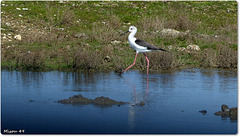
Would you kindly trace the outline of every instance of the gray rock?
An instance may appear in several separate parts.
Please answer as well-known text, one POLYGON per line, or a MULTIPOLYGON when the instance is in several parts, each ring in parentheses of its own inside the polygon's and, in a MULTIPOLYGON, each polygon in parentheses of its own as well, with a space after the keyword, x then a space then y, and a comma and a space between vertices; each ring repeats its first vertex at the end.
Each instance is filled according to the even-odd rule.
POLYGON ((172 29, 164 29, 160 31, 161 34, 165 36, 171 36, 176 37, 180 35, 180 32, 176 30, 172 29))
POLYGON ((114 45, 121 44, 123 42, 115 40, 110 42, 114 45))
POLYGON ((200 47, 197 45, 188 45, 186 48, 186 49, 188 52, 193 51, 200 51, 200 47))
POLYGON ((76 39, 77 38, 86 37, 86 34, 84 33, 77 33, 73 35, 76 39))
POLYGON ((22 39, 20 34, 16 35, 13 37, 17 40, 21 41, 22 39))

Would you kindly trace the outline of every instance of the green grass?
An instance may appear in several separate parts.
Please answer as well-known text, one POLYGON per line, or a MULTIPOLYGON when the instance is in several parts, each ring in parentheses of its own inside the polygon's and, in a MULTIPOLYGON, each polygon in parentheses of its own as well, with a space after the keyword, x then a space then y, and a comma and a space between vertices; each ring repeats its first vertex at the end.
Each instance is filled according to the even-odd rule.
MULTIPOLYGON (((21 41, 12 40, 12 42, 2 42, 2 67, 7 66, 16 66, 16 62, 20 57, 19 55, 30 51, 35 53, 43 54, 40 59, 44 62, 44 67, 48 69, 73 69, 71 64, 75 55, 77 50, 81 48, 84 52, 88 52, 97 54, 100 61, 106 56, 105 52, 109 52, 113 61, 99 65, 98 69, 115 69, 119 66, 125 67, 131 64, 134 59, 134 50, 129 47, 125 42, 127 41, 127 35, 119 37, 119 31, 126 31, 130 25, 134 25, 138 28, 138 32, 136 36, 147 41, 152 44, 165 48, 172 44, 175 47, 186 47, 191 44, 197 44, 201 49, 199 56, 205 54, 205 51, 211 49, 212 52, 217 53, 220 46, 227 46, 237 52, 237 2, 231 1, 217 1, 213 2, 209 1, 199 2, 140 2, 136 1, 118 2, 105 1, 103 2, 67 2, 63 3, 55 2, 25 2, 7 1, 2 3, 9 6, 1 6, 2 13, 2 35, 10 33, 13 35, 20 33, 26 39, 21 41), (178 37, 162 37, 158 34, 152 33, 158 31, 164 28, 176 29, 181 32, 190 31, 189 35, 178 37), (82 33, 86 34, 86 38, 80 38, 76 39, 73 35, 77 33, 82 33), (29 32, 22 28, 21 25, 36 31, 28 36, 29 32), (8 26, 5 23, 8 22, 20 22, 20 25, 8 26), (44 31, 44 36, 40 36, 32 37, 39 31, 44 31), (108 51, 104 51, 105 47, 109 45, 113 46, 113 50, 108 51), (119 45, 114 45, 110 43, 114 40, 123 42, 119 45), (15 8, 28 8, 28 11, 18 10, 15 8), (206 35, 208 37, 199 37, 200 34, 206 35), (15 48, 6 48, 15 44, 15 48), (64 36, 63 40, 59 40, 60 36, 64 36), (24 17, 19 17, 20 14, 24 17)), ((174 48, 172 51, 176 55, 175 62, 184 62, 175 66, 199 66, 201 62, 197 56, 184 53, 178 56, 174 48)), ((141 65, 136 65, 135 68, 141 68, 141 65)), ((140 64, 140 59, 136 62, 140 64)))

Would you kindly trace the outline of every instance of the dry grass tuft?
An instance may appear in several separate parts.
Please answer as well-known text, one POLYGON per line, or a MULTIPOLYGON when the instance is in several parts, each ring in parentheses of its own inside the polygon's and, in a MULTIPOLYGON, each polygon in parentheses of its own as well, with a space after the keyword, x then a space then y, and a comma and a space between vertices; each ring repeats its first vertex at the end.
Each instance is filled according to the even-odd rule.
POLYGON ((83 48, 84 49, 79 49, 74 52, 72 66, 75 69, 80 69, 87 70, 94 69, 98 69, 102 63, 102 60, 97 53, 95 53, 88 51, 87 50, 83 48))
POLYGON ((118 29, 121 25, 120 20, 117 16, 114 15, 109 17, 109 21, 106 21, 105 24, 102 24, 101 27, 97 26, 98 25, 93 26, 93 29, 91 30, 91 34, 89 34, 89 40, 91 40, 91 42, 97 42, 103 44, 107 44, 114 40, 118 39, 119 37, 119 32, 117 31, 118 29))
POLYGON ((16 66, 20 68, 29 69, 40 69, 44 68, 44 54, 42 54, 38 52, 24 52, 20 54, 16 57, 16 64, 17 64, 16 66))
POLYGON ((219 51, 219 55, 217 57, 217 64, 219 68, 225 68, 223 69, 233 68, 237 68, 237 57, 238 59, 237 51, 230 48, 226 46, 220 46, 219 51))
POLYGON ((209 67, 222 68, 226 69, 233 68, 237 68, 237 57, 238 59, 237 51, 230 48, 226 46, 222 45, 218 45, 218 49, 216 53, 213 49, 208 49, 204 50, 202 56, 198 58, 201 58, 201 66, 204 67, 209 67))
POLYGON ((138 26, 142 26, 140 27, 145 31, 149 31, 149 30, 151 31, 156 30, 160 30, 164 28, 164 24, 165 20, 164 18, 157 17, 159 16, 155 17, 147 16, 146 18, 146 16, 142 18, 139 23, 138 26))
MULTIPOLYGON (((152 52, 151 54, 147 55, 149 59, 149 69, 159 70, 160 69, 171 69, 176 65, 175 62, 175 57, 173 53, 167 52, 152 52)), ((145 57, 144 56, 144 60, 142 57, 141 62, 141 67, 146 65, 142 65, 144 64, 147 64, 145 57)))
POLYGON ((202 56, 198 56, 198 58, 200 61, 200 66, 205 67, 217 67, 217 56, 216 52, 212 49, 205 49, 203 52, 202 56))
POLYGON ((167 28, 171 28, 176 30, 180 30, 184 31, 189 30, 196 30, 196 29, 198 25, 198 23, 196 21, 190 20, 188 15, 187 15, 177 13, 175 13, 179 15, 175 17, 172 18, 175 18, 171 20, 166 23, 165 27, 167 28))

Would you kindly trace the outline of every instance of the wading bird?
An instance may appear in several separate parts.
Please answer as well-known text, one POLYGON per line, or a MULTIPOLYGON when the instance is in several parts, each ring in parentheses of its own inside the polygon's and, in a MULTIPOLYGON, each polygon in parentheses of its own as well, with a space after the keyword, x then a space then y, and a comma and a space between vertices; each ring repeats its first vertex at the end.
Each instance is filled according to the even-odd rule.
POLYGON ((133 64, 131 65, 122 72, 120 73, 122 74, 130 68, 135 65, 136 60, 138 53, 143 53, 147 61, 147 74, 148 76, 149 66, 149 60, 146 55, 145 52, 157 51, 158 50, 168 52, 168 51, 154 46, 150 44, 143 40, 138 39, 134 37, 137 31, 137 28, 134 26, 130 26, 128 31, 124 32, 121 36, 129 32, 130 32, 129 36, 128 37, 129 43, 132 48, 136 51, 136 54, 133 64))

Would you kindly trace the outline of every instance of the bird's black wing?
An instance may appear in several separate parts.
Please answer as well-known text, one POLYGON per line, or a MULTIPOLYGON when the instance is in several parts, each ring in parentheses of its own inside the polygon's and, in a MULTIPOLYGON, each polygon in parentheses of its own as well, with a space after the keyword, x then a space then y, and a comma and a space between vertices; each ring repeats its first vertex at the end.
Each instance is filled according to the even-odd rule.
POLYGON ((162 49, 150 44, 143 40, 137 39, 136 38, 135 43, 143 47, 147 47, 148 50, 157 50, 168 51, 163 49, 162 49))

